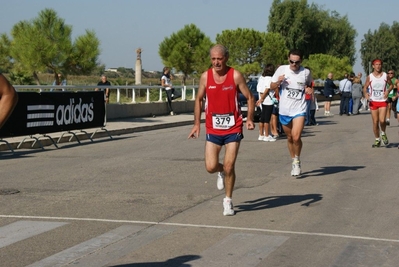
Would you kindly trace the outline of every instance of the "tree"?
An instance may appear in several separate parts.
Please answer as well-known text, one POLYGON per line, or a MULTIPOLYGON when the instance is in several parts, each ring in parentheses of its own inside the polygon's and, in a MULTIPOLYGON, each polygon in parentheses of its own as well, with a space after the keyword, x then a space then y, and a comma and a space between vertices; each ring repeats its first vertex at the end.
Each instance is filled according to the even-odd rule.
POLYGON ((210 38, 200 31, 194 24, 184 26, 184 28, 176 33, 173 33, 170 37, 166 37, 159 45, 159 54, 164 65, 173 68, 175 71, 184 73, 183 80, 184 85, 188 75, 195 73, 201 73, 209 67, 209 50, 212 45, 210 38))
POLYGON ((264 43, 262 48, 262 52, 261 52, 263 64, 262 65, 268 64, 272 64, 276 66, 284 64, 288 63, 287 62, 287 58, 289 50, 287 49, 284 38, 278 33, 269 32, 271 33, 266 33, 264 40, 264 43))
POLYGON ((258 74, 261 70, 261 65, 263 64, 262 55, 262 48, 264 44, 265 34, 255 30, 246 28, 238 28, 235 30, 224 30, 221 34, 217 34, 216 38, 216 42, 223 45, 228 48, 229 52, 229 57, 228 64, 242 72, 244 76, 248 76, 252 74, 258 74))
MULTIPOLYGON (((54 10, 50 9, 46 9, 39 12, 39 16, 31 21, 21 21, 13 26, 11 33, 12 39, 9 45, 9 54, 19 71, 31 73, 39 86, 40 82, 37 73, 51 70, 54 74, 54 78, 58 79, 57 73, 62 73, 66 76, 68 73, 79 74, 89 74, 96 66, 99 53, 99 41, 93 31, 86 31, 86 34, 77 37, 73 44, 71 40, 72 26, 66 25, 63 19, 59 18, 54 10)), ((7 43, 3 37, 0 41, 0 46, 7 46, 7 43)))
POLYGON ((316 4, 307 5, 307 0, 274 0, 271 7, 269 17, 268 32, 280 33, 285 39, 286 45, 289 49, 296 48, 302 50, 304 54, 304 58, 308 58, 310 54, 330 54, 339 58, 348 57, 352 65, 355 63, 355 37, 358 35, 352 25, 351 26, 346 16, 342 17, 335 11, 331 12, 323 10, 316 4))
MULTIPOLYGON (((321 43, 325 43, 324 47, 327 49, 321 50, 318 52, 334 56, 340 58, 348 57, 349 61, 352 66, 355 64, 356 58, 355 38, 357 37, 357 32, 350 23, 347 16, 341 17, 337 12, 333 11, 329 17, 325 18, 324 14, 320 19, 322 25, 323 23, 323 31, 318 38, 319 43, 314 43, 316 47, 321 43)), ((312 54, 316 53, 317 49, 313 49, 312 54)))
POLYGON ((65 64, 61 65, 63 69, 70 73, 84 75, 90 74, 99 64, 98 59, 100 52, 99 46, 100 42, 96 36, 95 32, 87 30, 85 35, 78 36, 72 46, 72 49, 65 62, 65 64))
POLYGON ((392 26, 391 27, 391 31, 394 35, 397 41, 399 42, 399 23, 396 21, 394 21, 392 26))
POLYGON ((0 34, 0 72, 9 72, 12 67, 12 59, 10 56, 10 50, 11 42, 7 35, 6 34, 2 34, 1 36, 0 34))
POLYGON ((335 57, 330 55, 322 54, 309 55, 309 59, 305 59, 301 65, 311 68, 312 76, 314 80, 319 79, 325 79, 330 72, 334 73, 335 78, 339 79, 343 78, 345 73, 353 73, 352 66, 348 57, 340 58, 335 57))
POLYGON ((229 60, 228 64, 242 72, 244 76, 248 77, 251 75, 256 75, 262 72, 262 68, 267 64, 271 63, 277 66, 286 62, 288 51, 286 47, 284 38, 278 33, 265 33, 246 28, 239 28, 235 30, 226 30, 216 36, 216 42, 225 45, 229 50, 229 60))
POLYGON ((397 70, 399 66, 399 24, 395 21, 392 27, 391 27, 385 23, 381 23, 379 29, 374 31, 373 34, 370 29, 364 37, 361 42, 361 50, 360 48, 363 69, 368 73, 372 71, 370 68, 371 66, 371 61, 376 58, 380 58, 384 62, 383 65, 384 70, 392 69, 397 70))

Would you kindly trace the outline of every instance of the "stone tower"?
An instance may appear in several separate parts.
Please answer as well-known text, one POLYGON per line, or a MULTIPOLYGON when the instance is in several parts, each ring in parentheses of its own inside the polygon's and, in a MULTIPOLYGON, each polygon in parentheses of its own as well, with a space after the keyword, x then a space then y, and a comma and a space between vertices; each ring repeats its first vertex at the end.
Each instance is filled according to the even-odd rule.
POLYGON ((141 85, 142 69, 141 52, 142 52, 141 48, 138 48, 136 51, 137 55, 135 67, 135 84, 137 85, 141 85))

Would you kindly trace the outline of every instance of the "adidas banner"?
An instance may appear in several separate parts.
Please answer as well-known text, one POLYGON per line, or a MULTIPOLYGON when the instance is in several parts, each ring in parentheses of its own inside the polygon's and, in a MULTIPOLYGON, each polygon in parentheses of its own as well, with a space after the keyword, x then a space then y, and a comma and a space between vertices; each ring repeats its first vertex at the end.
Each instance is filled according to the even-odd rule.
POLYGON ((100 127, 104 126, 105 118, 105 112, 104 93, 101 91, 91 91, 89 92, 44 92, 40 93, 32 92, 18 92, 19 99, 17 105, 5 125, 0 130, 0 138, 6 137, 32 135, 37 134, 45 134, 49 133, 100 127))

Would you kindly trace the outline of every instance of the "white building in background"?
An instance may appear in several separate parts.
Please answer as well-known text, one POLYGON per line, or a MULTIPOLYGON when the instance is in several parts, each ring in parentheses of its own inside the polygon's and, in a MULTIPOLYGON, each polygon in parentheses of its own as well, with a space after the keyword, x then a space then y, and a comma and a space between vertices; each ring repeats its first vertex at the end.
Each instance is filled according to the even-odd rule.
POLYGON ((117 72, 117 68, 109 68, 104 71, 108 72, 117 72))

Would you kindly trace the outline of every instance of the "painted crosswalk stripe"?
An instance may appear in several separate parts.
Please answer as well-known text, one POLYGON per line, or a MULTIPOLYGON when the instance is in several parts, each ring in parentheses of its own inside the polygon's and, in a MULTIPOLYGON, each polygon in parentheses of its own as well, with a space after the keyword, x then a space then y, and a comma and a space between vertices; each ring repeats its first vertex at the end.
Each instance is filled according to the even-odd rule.
POLYGON ((68 223, 60 222, 33 221, 19 221, 0 227, 0 248, 10 245, 14 243, 34 236, 54 229, 61 226, 65 225, 68 223))
POLYGON ((190 262, 190 266, 195 267, 203 267, 216 266, 220 267, 227 266, 256 266, 272 252, 285 242, 289 238, 284 236, 276 236, 257 234, 236 233, 229 236, 222 240, 218 243, 210 247, 201 254, 201 258, 190 262))
POLYGON ((152 227, 148 229, 144 226, 123 225, 106 233, 67 249, 28 266, 29 267, 55 267, 70 264, 74 266, 83 266, 87 267, 94 266, 102 266, 125 255, 133 250, 137 249, 146 244, 151 242, 156 239, 161 237, 169 232, 173 231, 170 227, 169 230, 157 230, 152 227))

